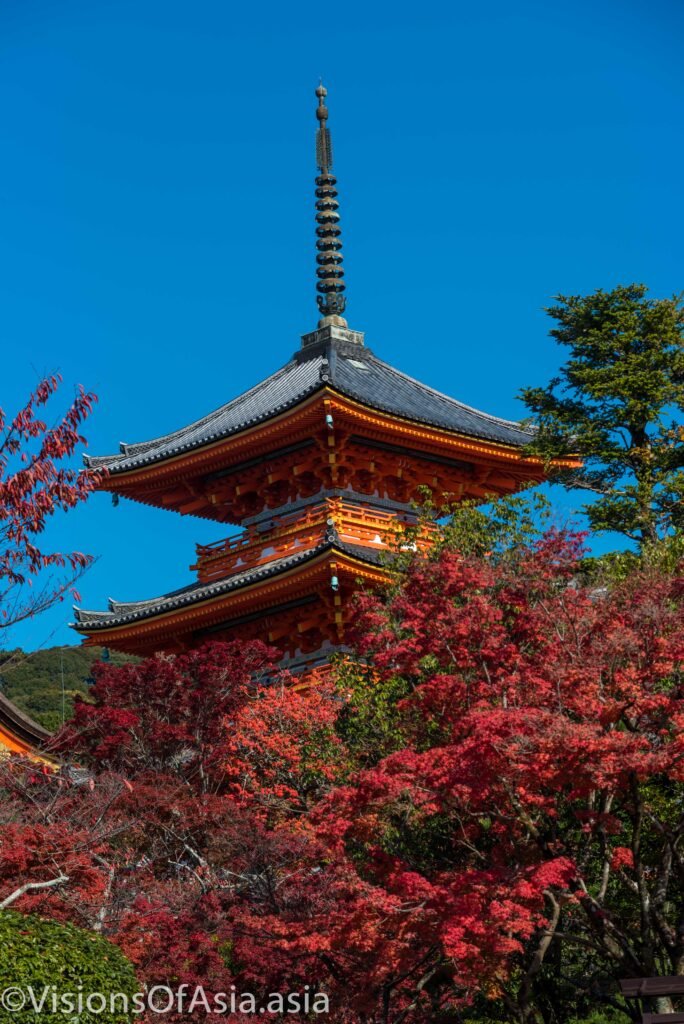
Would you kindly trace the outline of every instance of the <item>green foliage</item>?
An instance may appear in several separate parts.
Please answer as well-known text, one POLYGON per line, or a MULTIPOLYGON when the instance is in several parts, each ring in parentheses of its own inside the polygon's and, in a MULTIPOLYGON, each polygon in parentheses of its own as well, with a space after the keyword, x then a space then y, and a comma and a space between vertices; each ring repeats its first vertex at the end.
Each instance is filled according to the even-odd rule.
MULTIPOLYGON (((64 716, 67 721, 71 717, 74 699, 77 695, 87 698, 88 684, 94 663, 102 659, 103 647, 64 646, 31 652, 24 652, 19 649, 0 652, 0 690, 23 711, 47 729, 53 731, 62 726, 63 716, 62 669, 64 678, 64 716)), ((118 665, 136 659, 112 652, 110 658, 111 664, 118 665)))
POLYGON ((459 861, 459 852, 453 841, 454 830, 459 824, 446 813, 422 814, 413 809, 407 799, 405 808, 398 804, 395 813, 387 822, 383 831, 378 832, 377 841, 379 848, 393 857, 399 858, 412 870, 426 874, 430 872, 452 869, 459 861))
POLYGON ((558 305, 546 310, 558 325, 549 333, 571 352, 559 375, 545 387, 527 387, 522 393, 538 432, 528 451, 543 457, 549 467, 552 459, 579 454, 585 462, 581 469, 554 469, 552 478, 568 486, 586 488, 599 496, 584 508, 593 529, 620 532, 641 545, 651 543, 684 525, 684 465, 683 428, 676 418, 684 409, 684 310, 680 298, 648 299, 646 286, 633 284, 586 296, 557 296, 558 305))
POLYGON ((446 546, 457 550, 465 556, 502 558, 538 538, 549 524, 552 509, 549 502, 541 492, 532 492, 528 494, 512 495, 498 498, 485 506, 475 501, 465 501, 449 509, 449 519, 443 527, 437 549, 446 546))
MULTIPOLYGON (((610 1006, 596 1006, 578 1011, 574 996, 569 991, 564 994, 560 1004, 548 1007, 547 1012, 539 1005, 535 1005, 536 1014, 530 1019, 535 1022, 551 1020, 558 1024, 630 1024, 632 1019, 628 1014, 610 1006)), ((465 1011, 462 1024, 498 1024, 511 1018, 502 1000, 488 1000, 480 995, 476 999, 472 1007, 465 1011)))
POLYGON ((601 556, 585 558, 581 566, 584 577, 593 581, 598 585, 608 585, 626 580, 636 571, 648 569, 653 572, 671 576, 679 573, 684 559, 684 533, 679 532, 658 541, 644 545, 640 551, 626 550, 610 552, 601 556))
MULTIPOLYGON (((609 1008, 593 1010, 586 1016, 566 1018, 563 1024, 630 1024, 631 1018, 625 1013, 609 1008)), ((506 1018, 502 1007, 500 1016, 492 1015, 491 1008, 487 1008, 481 1013, 469 1014, 463 1019, 463 1024, 501 1024, 501 1020, 506 1018)))
POLYGON ((445 546, 458 550, 465 556, 481 557, 485 555, 502 557, 539 537, 549 525, 552 512, 549 500, 538 491, 492 498, 486 505, 477 499, 439 505, 434 502, 428 488, 422 488, 423 499, 418 508, 418 523, 397 535, 392 556, 387 561, 399 579, 413 562, 416 542, 429 536, 433 543, 433 553, 436 557, 445 546))
POLYGON ((405 742, 406 715, 399 712, 397 705, 409 692, 409 684, 399 677, 387 680, 373 680, 368 669, 361 664, 340 659, 336 666, 336 685, 344 705, 337 722, 337 730, 360 767, 369 767, 395 751, 402 748, 405 742))
POLYGON ((567 1024, 628 1024, 632 1018, 620 1011, 607 1008, 592 1010, 587 1016, 577 1017, 568 1020, 567 1024))
POLYGON ((64 1012, 51 1013, 52 985, 57 996, 83 993, 84 1000, 89 994, 100 993, 108 999, 111 993, 122 993, 131 998, 138 990, 135 974, 131 965, 117 948, 101 937, 71 925, 3 910, 0 914, 0 975, 3 990, 16 987, 26 994, 30 986, 38 1003, 45 989, 49 990, 43 1012, 33 1010, 28 995, 25 1009, 14 1013, 0 1006, 0 1024, 17 1024, 17 1020, 38 1024, 62 1024, 76 1020, 81 1024, 118 1024, 135 1019, 117 1009, 122 1003, 115 1004, 116 1013, 94 1012, 100 1005, 93 1003, 93 1012, 78 1013, 64 1005, 64 1012))

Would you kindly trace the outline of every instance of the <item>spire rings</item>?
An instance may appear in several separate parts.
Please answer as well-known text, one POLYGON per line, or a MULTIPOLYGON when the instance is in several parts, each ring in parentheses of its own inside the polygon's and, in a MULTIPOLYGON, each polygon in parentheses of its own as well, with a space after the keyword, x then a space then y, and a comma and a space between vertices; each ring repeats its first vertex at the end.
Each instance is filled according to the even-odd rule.
POLYGON ((338 197, 336 186, 337 180, 331 172, 332 164, 332 142, 330 132, 327 126, 329 111, 325 104, 327 91, 321 82, 315 92, 319 102, 316 114, 320 126, 316 134, 316 158, 320 173, 315 179, 316 211, 317 285, 317 304, 323 317, 341 317, 346 305, 342 247, 338 197))

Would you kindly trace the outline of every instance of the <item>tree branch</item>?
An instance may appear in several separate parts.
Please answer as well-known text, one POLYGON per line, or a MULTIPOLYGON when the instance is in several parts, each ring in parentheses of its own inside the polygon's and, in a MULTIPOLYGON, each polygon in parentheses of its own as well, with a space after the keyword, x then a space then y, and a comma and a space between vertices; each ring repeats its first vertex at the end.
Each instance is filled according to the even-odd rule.
POLYGON ((31 891, 43 890, 56 887, 65 884, 69 882, 69 876, 61 874, 59 876, 48 881, 27 883, 17 889, 7 897, 0 904, 0 910, 5 910, 24 895, 31 891))

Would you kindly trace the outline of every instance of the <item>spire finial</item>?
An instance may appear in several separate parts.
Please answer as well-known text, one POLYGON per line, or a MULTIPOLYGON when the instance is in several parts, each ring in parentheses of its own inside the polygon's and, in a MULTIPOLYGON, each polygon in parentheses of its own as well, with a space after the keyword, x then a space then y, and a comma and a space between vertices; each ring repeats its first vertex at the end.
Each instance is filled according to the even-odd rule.
POLYGON ((319 124, 316 136, 316 158, 320 173, 316 178, 317 264, 317 289, 319 293, 317 299, 319 310, 323 317, 320 325, 329 324, 346 327, 346 322, 341 316, 345 309, 343 261, 336 186, 336 179, 332 173, 333 159, 331 138, 327 123, 329 111, 325 103, 327 92, 321 81, 315 92, 319 102, 316 114, 319 124))

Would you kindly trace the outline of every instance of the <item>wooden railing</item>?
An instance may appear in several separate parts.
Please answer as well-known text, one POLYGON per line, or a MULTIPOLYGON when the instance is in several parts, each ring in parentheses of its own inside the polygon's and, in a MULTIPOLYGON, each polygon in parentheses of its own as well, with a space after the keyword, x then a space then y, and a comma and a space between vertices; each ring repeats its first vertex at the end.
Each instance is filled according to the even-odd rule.
POLYGON ((200 581, 209 582, 282 557, 312 548, 321 543, 329 529, 335 529, 342 540, 354 544, 384 549, 389 548, 402 529, 402 524, 393 513, 344 502, 342 498, 334 498, 295 512, 279 516, 270 521, 252 525, 241 534, 209 544, 197 545, 197 562, 192 567, 198 574, 200 581))
MULTIPOLYGON (((625 997, 635 999, 651 999, 676 996, 684 996, 684 976, 657 976, 659 977, 621 979, 620 984, 621 992, 625 997)), ((680 1012, 652 1013, 642 1013, 642 1024, 684 1024, 684 1013, 680 1012)))

